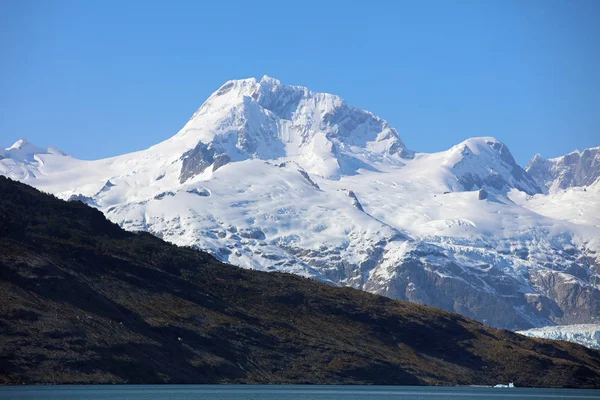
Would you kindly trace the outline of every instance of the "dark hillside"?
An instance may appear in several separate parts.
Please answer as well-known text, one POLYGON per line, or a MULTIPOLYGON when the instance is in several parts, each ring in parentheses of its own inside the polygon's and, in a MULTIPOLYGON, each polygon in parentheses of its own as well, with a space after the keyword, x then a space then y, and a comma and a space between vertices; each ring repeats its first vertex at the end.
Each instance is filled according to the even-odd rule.
POLYGON ((68 203, 0 176, 0 384, 43 383, 322 383, 478 385, 514 382, 519 386, 600 387, 600 353, 575 344, 527 338, 507 331, 488 328, 479 323, 439 309, 394 300, 347 288, 337 288, 288 274, 255 272, 220 263, 209 255, 187 248, 178 248, 146 233, 127 233, 105 219, 102 213, 81 203, 68 203))

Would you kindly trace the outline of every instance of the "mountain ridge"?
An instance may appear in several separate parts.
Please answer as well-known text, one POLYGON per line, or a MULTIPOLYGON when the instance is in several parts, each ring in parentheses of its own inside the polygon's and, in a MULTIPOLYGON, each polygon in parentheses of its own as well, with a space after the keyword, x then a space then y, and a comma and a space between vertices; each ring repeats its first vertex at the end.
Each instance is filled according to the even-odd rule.
POLYGON ((548 192, 552 193, 573 187, 590 186, 600 178, 600 146, 585 149, 582 151, 577 150, 556 158, 545 159, 538 153, 527 165, 526 170, 538 183, 542 187, 548 192))
POLYGON ((332 283, 453 310, 495 326, 522 329, 553 324, 594 323, 600 316, 600 288, 595 282, 600 270, 600 227, 593 222, 595 191, 586 192, 586 201, 570 214, 561 206, 552 211, 540 185, 515 162, 507 146, 493 137, 470 138, 446 151, 431 154, 408 151, 399 134, 382 119, 347 105, 337 96, 312 92, 306 88, 284 85, 272 78, 228 81, 210 97, 176 135, 146 150, 102 160, 84 161, 57 154, 37 154, 31 163, 16 163, 11 159, 0 160, 0 172, 63 198, 81 200, 102 210, 108 218, 129 230, 145 230, 174 243, 205 249, 222 261, 258 270, 291 272, 332 283))

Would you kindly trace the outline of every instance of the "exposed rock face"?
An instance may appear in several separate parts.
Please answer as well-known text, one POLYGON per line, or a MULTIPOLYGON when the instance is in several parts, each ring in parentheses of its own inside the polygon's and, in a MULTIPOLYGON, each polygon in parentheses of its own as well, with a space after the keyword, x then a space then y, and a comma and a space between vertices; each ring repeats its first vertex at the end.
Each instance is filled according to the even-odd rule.
POLYGON ((182 183, 195 176, 202 173, 207 167, 214 163, 215 150, 200 141, 196 146, 196 147, 183 154, 181 158, 182 164, 179 180, 182 183))
MULTIPOLYGON (((528 306, 524 296, 507 299, 499 298, 496 293, 488 291, 475 289, 479 284, 472 275, 462 273, 460 266, 450 262, 442 267, 434 265, 425 264, 417 259, 408 259, 398 267, 398 272, 390 282, 369 281, 366 286, 368 291, 421 304, 434 304, 446 309, 451 309, 466 316, 474 317, 488 325, 510 327, 526 326, 530 324, 528 320, 514 310, 515 306, 528 306), (462 278, 467 278, 467 280, 453 278, 440 271, 456 273, 462 278)), ((502 279, 500 274, 485 277, 483 275, 479 278, 494 287, 508 294, 513 293, 519 286, 515 280, 502 279)))
POLYGON ((179 179, 180 183, 184 183, 188 180, 204 172, 211 164, 213 172, 232 161, 229 156, 225 154, 219 154, 212 145, 207 145, 201 142, 199 142, 195 148, 184 153, 181 159, 182 163, 180 175, 179 179))
POLYGON ((320 187, 312 180, 307 172, 301 169, 299 169, 298 172, 314 187, 319 190, 320 190, 320 187))
POLYGON ((423 304, 434 304, 439 307, 455 311, 493 326, 500 326, 510 329, 517 329, 522 326, 540 326, 557 323, 562 324, 598 321, 600 300, 600 291, 582 281, 573 280, 571 275, 557 271, 531 271, 528 278, 537 289, 537 293, 522 291, 523 280, 505 274, 500 269, 489 264, 481 264, 477 267, 466 267, 450 253, 441 247, 421 244, 408 245, 398 260, 392 252, 385 253, 365 284, 364 289, 372 292, 423 304))
POLYGON ((67 201, 79 201, 85 204, 87 204, 91 206, 97 206, 97 205, 93 199, 93 198, 79 194, 75 194, 70 196, 67 198, 67 201))
POLYGON ((478 200, 483 200, 487 198, 488 197, 488 193, 483 189, 480 189, 478 192, 478 200))
POLYGON ((536 181, 542 187, 547 191, 553 192, 558 190, 581 186, 588 186, 594 183, 600 176, 600 147, 586 149, 582 152, 576 151, 568 154, 564 156, 552 159, 544 159, 538 154, 527 165, 526 170, 536 181))
POLYGON ((224 154, 218 154, 214 159, 213 168, 213 172, 217 170, 223 166, 231 162, 231 160, 228 155, 224 154))
MULTIPOLYGON (((600 291, 592 286, 583 284, 585 280, 574 279, 572 274, 568 275, 557 271, 550 272, 546 271, 534 271, 532 274, 532 282, 539 287, 544 289, 542 292, 560 308, 560 314, 556 315, 555 321, 560 324, 577 324, 595 322, 600 322, 600 291)), ((585 274, 589 274, 582 270, 581 272, 585 274)))
POLYGON ((189 188, 191 189, 187 189, 186 192, 192 194, 197 195, 202 197, 206 197, 210 196, 210 192, 207 189, 203 188, 189 188))
POLYGON ((364 212, 364 208, 362 206, 355 193, 351 190, 347 190, 346 192, 347 196, 351 198, 352 199, 352 203, 355 208, 362 212, 364 212))

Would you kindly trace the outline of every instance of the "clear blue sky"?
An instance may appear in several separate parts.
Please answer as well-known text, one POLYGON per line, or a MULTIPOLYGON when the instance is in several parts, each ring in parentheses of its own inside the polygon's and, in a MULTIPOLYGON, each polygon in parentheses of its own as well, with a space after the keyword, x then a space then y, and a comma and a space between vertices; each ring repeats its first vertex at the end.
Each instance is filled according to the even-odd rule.
POLYGON ((537 152, 548 158, 580 148, 600 145, 600 1, 509 0, 367 1, 185 1, 1 0, 0 11, 0 144, 6 147, 22 136, 41 146, 54 145, 79 158, 94 159, 145 148, 175 134, 202 102, 226 80, 267 74, 286 82, 340 95, 350 103, 387 119, 400 133, 408 148, 427 152, 443 150, 471 136, 494 136, 505 142, 522 165, 537 152))

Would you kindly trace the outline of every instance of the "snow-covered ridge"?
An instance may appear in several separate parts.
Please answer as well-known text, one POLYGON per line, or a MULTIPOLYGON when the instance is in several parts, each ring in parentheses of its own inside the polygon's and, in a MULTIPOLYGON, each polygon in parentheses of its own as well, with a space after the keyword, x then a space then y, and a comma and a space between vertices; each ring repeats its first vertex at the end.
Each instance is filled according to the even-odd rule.
POLYGON ((530 161, 526 168, 527 171, 538 184, 547 191, 552 193, 573 187, 579 187, 591 185, 600 178, 600 146, 579 151, 575 151, 560 157, 549 159, 543 159, 539 153, 530 161))
POLYGON ((95 161, 82 161, 50 149, 37 149, 21 142, 2 152, 0 172, 68 200, 80 200, 100 209, 113 221, 130 230, 146 230, 177 244, 199 246, 226 262, 267 271, 287 271, 390 296, 449 309, 496 326, 516 329, 560 323, 588 323, 598 319, 598 276, 600 248, 600 228, 587 217, 594 212, 583 203, 577 206, 585 212, 572 221, 569 206, 550 214, 540 187, 514 160, 507 146, 492 137, 471 138, 445 151, 430 154, 408 151, 396 130, 374 114, 354 108, 335 95, 311 92, 307 88, 285 85, 273 78, 231 80, 212 94, 176 135, 143 151, 95 161))
POLYGON ((47 154, 66 155, 64 152, 52 146, 45 149, 35 145, 24 138, 20 138, 11 147, 2 150, 2 156, 13 159, 16 161, 25 161, 30 162, 35 161, 35 156, 38 155, 47 154))
POLYGON ((40 168, 44 163, 43 158, 49 155, 51 156, 70 157, 60 150, 52 146, 45 149, 38 146, 30 142, 24 138, 20 138, 11 146, 5 149, 0 148, 0 173, 4 175, 23 180, 29 177, 35 177, 40 168))
POLYGON ((533 337, 567 341, 577 343, 592 349, 596 349, 600 350, 600 324, 576 324, 578 325, 552 326, 521 331, 516 332, 531 337, 533 337))
POLYGON ((597 179, 594 183, 588 186, 578 186, 556 191, 547 195, 541 194, 537 194, 533 196, 526 196, 523 192, 513 191, 509 194, 510 199, 520 205, 542 215, 560 220, 567 221, 577 224, 600 227, 600 179, 597 179))

